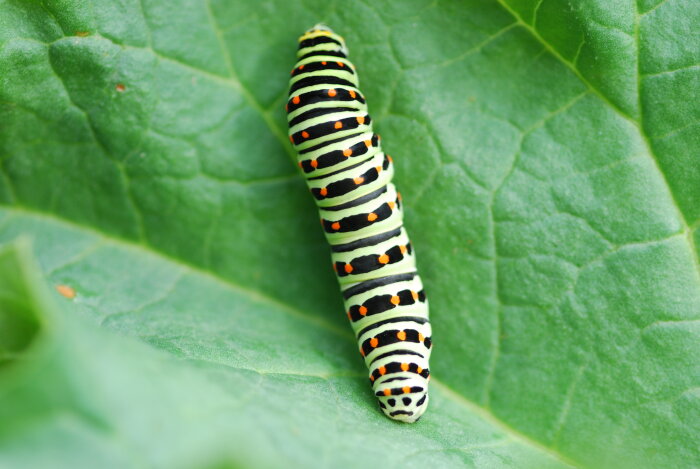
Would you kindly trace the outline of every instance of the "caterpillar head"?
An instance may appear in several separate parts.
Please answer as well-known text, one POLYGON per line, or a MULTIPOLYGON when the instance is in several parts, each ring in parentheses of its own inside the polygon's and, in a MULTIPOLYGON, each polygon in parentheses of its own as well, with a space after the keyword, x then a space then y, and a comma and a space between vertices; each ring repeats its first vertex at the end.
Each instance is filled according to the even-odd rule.
POLYGON ((378 399, 380 408, 386 416, 392 419, 408 423, 412 423, 416 421, 420 418, 427 408, 429 399, 426 379, 410 379, 409 380, 397 381, 380 384, 375 387, 375 394, 378 399))
MULTIPOLYGON (((333 32, 333 30, 324 24, 320 23, 309 29, 299 38, 301 52, 301 45, 302 41, 312 40, 319 37, 328 37, 333 39, 339 43, 335 51, 340 52, 346 57, 348 56, 348 50, 344 40, 341 36, 333 32)), ((315 41, 311 41, 311 44, 315 44, 315 41)), ((331 48, 326 50, 332 50, 331 48)))

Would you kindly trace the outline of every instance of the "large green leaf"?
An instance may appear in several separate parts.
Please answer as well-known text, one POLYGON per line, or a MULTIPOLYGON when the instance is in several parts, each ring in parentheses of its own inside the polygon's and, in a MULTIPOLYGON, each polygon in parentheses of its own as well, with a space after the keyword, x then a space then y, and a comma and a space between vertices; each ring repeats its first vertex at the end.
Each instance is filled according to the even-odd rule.
POLYGON ((555 0, 348 2, 101 0, 44 1, 0 0, 0 204, 0 265, 0 464, 12 467, 321 467, 605 467, 700 467, 700 270, 696 248, 700 242, 700 108, 698 102, 700 39, 693 31, 700 14, 692 0, 587 1, 574 4, 555 0), (285 134, 283 106, 298 33, 322 20, 345 36, 386 149, 395 159, 410 232, 430 301, 436 348, 430 365, 435 375, 430 410, 418 424, 401 426, 378 413, 346 320, 313 203, 293 163, 285 134), (77 293, 73 300, 48 292, 46 286, 67 285, 77 293))

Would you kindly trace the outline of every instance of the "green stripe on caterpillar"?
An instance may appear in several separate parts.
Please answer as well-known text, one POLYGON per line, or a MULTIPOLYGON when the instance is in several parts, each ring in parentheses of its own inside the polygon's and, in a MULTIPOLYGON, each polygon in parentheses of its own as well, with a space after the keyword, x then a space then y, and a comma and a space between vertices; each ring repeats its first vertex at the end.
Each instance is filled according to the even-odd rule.
POLYGON ((405 422, 416 422, 425 411, 428 403, 429 361, 432 343, 427 301, 420 278, 417 273, 413 249, 404 228, 401 197, 392 183, 394 161, 381 150, 380 137, 374 133, 365 98, 360 91, 355 67, 348 59, 344 39, 326 27, 319 24, 299 37, 298 61, 291 73, 289 97, 286 107, 289 126, 289 137, 298 154, 298 162, 319 209, 323 229, 331 248, 331 258, 342 292, 348 317, 355 333, 360 351, 369 370, 369 378, 381 409, 390 418, 405 422))

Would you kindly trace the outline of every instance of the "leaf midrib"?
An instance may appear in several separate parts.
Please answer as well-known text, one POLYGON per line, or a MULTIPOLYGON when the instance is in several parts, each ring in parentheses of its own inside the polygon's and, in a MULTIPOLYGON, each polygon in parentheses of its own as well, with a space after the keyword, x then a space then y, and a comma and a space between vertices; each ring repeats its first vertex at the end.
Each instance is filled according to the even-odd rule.
MULTIPOLYGON (((258 290, 252 289, 237 283, 214 272, 205 269, 163 252, 144 242, 137 242, 126 238, 122 238, 90 226, 70 220, 49 212, 45 212, 28 207, 16 205, 0 204, 0 208, 4 209, 14 215, 25 215, 48 220, 99 238, 101 243, 107 242, 133 250, 141 250, 164 261, 172 263, 191 274, 203 276, 254 301, 272 306, 280 311, 327 330, 341 337, 354 343, 355 339, 349 329, 341 329, 321 318, 312 316, 299 309, 278 300, 258 290)), ((437 378, 431 378, 431 384, 439 388, 453 401, 500 430, 515 442, 531 447, 547 455, 565 465, 576 468, 583 468, 584 466, 551 448, 517 430, 501 420, 488 409, 481 406, 437 378)), ((221 363, 205 360, 213 364, 221 363)))

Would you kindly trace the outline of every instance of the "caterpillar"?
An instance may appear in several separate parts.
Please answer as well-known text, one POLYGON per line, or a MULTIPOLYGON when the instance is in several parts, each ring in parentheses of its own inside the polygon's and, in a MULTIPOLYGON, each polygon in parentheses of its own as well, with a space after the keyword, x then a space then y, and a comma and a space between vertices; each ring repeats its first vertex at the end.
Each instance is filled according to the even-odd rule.
POLYGON ((429 361, 432 345, 427 299, 416 267, 413 249, 404 228, 401 196, 391 181, 394 173, 393 159, 382 151, 380 137, 374 133, 365 98, 361 92, 355 67, 349 60, 344 39, 324 25, 317 25, 300 36, 296 63, 291 73, 288 100, 286 106, 290 140, 298 155, 298 163, 320 212, 322 228, 331 248, 332 264, 338 278, 348 317, 358 342, 360 352, 369 370, 369 379, 383 413, 393 419, 405 422, 416 422, 426 410, 428 403, 429 361))

